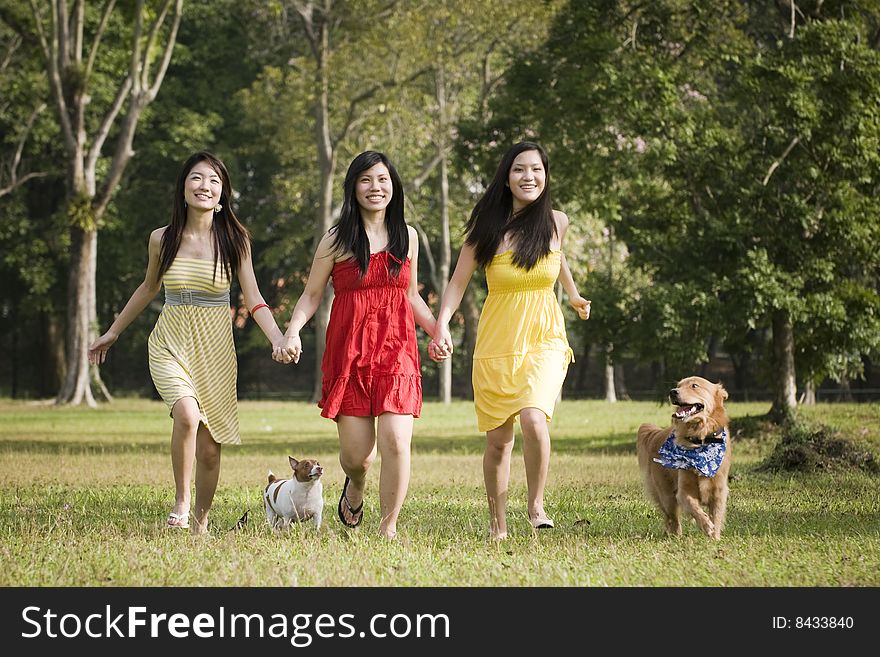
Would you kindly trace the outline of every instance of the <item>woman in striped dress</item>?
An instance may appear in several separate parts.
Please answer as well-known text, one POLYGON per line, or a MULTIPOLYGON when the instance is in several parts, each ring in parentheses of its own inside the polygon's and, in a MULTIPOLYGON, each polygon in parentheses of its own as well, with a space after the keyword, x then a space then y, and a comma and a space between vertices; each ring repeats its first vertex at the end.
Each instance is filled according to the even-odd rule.
POLYGON ((223 162, 208 152, 198 152, 189 157, 182 167, 176 183, 171 222, 150 234, 148 264, 145 278, 106 333, 90 345, 89 362, 102 364, 111 345, 165 285, 165 305, 149 338, 149 364, 154 385, 169 408, 173 422, 171 449, 176 492, 174 506, 165 524, 171 528, 189 528, 191 475, 194 461, 196 494, 193 533, 205 533, 210 509, 219 479, 221 444, 240 444, 236 390, 237 365, 233 341, 229 294, 231 279, 237 275, 246 305, 277 353, 284 338, 259 290, 252 266, 249 233, 232 211, 229 200, 232 193, 228 172, 223 162))

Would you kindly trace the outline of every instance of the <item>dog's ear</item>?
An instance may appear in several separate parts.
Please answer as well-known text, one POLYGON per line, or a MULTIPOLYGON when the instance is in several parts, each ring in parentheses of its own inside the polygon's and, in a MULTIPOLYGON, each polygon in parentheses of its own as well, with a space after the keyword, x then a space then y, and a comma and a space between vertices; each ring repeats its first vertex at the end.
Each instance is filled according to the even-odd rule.
POLYGON ((289 462, 292 469, 296 468, 299 462, 294 457, 290 456, 289 457, 289 462))
POLYGON ((716 394, 722 401, 728 399, 728 393, 720 381, 716 386, 716 394))

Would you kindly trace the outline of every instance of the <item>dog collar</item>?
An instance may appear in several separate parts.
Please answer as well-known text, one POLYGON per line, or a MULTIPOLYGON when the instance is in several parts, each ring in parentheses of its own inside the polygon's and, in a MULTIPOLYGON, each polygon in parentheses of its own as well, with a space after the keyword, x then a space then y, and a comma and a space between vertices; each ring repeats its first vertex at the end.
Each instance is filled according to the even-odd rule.
MULTIPOLYGON (((722 428, 706 436, 701 440, 697 440, 690 436, 685 438, 687 441, 695 445, 702 445, 712 443, 723 443, 726 436, 726 431, 722 428)), ((674 431, 673 433, 673 439, 674 437, 674 431)))
POLYGON ((721 428, 720 432, 713 434, 714 440, 692 448, 684 448, 675 443, 675 434, 673 430, 658 451, 658 458, 652 459, 664 467, 672 469, 686 469, 695 470, 700 474, 707 477, 713 477, 719 468, 726 452, 726 430, 721 428))

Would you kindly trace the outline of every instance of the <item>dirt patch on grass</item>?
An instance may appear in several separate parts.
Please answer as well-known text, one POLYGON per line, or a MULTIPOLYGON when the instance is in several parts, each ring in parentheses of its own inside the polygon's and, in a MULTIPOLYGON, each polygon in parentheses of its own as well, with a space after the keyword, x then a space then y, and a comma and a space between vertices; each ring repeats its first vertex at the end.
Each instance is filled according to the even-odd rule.
POLYGON ((880 462, 869 446, 860 441, 845 436, 831 427, 796 422, 781 428, 781 436, 774 450, 759 469, 773 472, 786 471, 811 472, 853 470, 861 470, 880 475, 880 462))

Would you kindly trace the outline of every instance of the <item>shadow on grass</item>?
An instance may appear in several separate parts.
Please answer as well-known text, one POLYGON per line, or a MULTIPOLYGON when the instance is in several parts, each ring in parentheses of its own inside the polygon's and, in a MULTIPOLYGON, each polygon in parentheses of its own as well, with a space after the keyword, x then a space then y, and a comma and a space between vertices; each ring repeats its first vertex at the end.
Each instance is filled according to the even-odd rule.
MULTIPOLYGON (((116 440, 101 439, 97 440, 0 440, 0 455, 24 453, 35 454, 86 454, 91 455, 108 454, 167 454, 169 450, 170 436, 168 441, 138 441, 127 437, 116 440)), ((319 436, 313 435, 294 437, 278 435, 272 438, 252 439, 244 437, 242 445, 226 447, 239 455, 276 454, 280 451, 294 450, 302 454, 314 454, 338 450, 338 439, 335 433, 319 436)), ((586 438, 576 438, 566 437, 552 440, 552 453, 571 455, 615 455, 635 453, 635 440, 627 432, 586 438)), ((485 445, 485 437, 481 435, 455 437, 415 434, 412 444, 414 454, 482 455, 485 445)), ((514 448, 517 453, 522 451, 522 438, 518 434, 514 448)))

